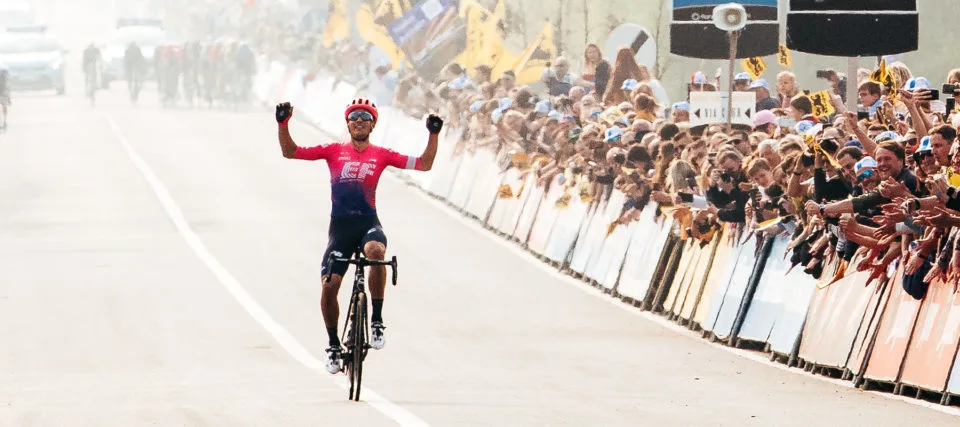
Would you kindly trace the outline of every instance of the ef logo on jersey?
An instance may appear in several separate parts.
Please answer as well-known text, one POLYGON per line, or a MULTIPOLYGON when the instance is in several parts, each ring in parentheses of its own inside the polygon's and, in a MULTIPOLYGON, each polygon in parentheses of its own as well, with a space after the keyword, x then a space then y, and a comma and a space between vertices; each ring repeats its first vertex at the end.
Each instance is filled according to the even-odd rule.
POLYGON ((375 164, 371 163, 353 162, 345 162, 342 168, 340 178, 343 179, 357 179, 362 180, 368 176, 374 175, 375 171, 375 164))

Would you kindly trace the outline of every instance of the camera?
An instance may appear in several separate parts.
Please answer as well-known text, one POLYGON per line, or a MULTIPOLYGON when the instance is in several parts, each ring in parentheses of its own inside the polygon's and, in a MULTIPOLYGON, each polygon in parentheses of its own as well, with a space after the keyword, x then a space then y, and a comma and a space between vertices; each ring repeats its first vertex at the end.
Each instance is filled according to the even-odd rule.
POLYGON ((831 70, 817 70, 816 73, 816 78, 825 79, 829 79, 835 72, 831 70))
POLYGON ((960 90, 960 85, 954 84, 943 84, 942 89, 942 93, 951 95, 955 93, 959 88, 960 90))
POLYGON ((721 173, 720 177, 723 182, 725 182, 729 183, 734 181, 735 180, 735 176, 730 172, 725 170, 721 173))

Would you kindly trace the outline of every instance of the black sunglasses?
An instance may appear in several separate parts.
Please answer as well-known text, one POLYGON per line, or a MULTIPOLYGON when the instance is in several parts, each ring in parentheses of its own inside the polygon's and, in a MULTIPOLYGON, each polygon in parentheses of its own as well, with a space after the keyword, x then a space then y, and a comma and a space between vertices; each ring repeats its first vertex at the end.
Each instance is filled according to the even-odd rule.
POLYGON ((370 122, 374 119, 372 114, 370 112, 363 110, 358 110, 350 113, 347 118, 348 121, 354 121, 358 120, 370 122))

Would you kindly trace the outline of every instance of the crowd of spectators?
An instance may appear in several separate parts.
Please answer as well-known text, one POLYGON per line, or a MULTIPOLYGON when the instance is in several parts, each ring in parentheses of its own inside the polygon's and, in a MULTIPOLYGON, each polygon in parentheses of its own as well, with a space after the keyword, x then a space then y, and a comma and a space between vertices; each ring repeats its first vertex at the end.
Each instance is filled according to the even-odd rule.
MULTIPOLYGON (((605 202, 614 189, 627 195, 618 224, 637 220, 642 209, 652 206, 660 216, 672 215, 684 236, 710 242, 724 226, 740 241, 757 234, 789 236, 788 254, 794 266, 819 279, 828 265, 844 265, 857 256, 856 269, 872 271, 871 280, 886 278, 894 261, 903 264, 904 288, 918 299, 936 277, 956 288, 960 275, 960 197, 960 146, 956 140, 960 114, 953 108, 960 92, 954 91, 934 100, 931 79, 912 75, 907 65, 896 61, 886 67, 893 83, 880 84, 870 78, 874 70, 862 69, 854 77, 828 72, 824 87, 801 89, 790 70, 778 73, 773 83, 741 73, 735 76, 734 90, 755 92, 757 111, 750 126, 720 123, 692 126, 689 92, 727 90, 700 71, 692 72, 686 99, 670 102, 663 87, 625 46, 610 60, 594 45, 588 45, 578 74, 567 57, 555 57, 536 85, 519 85, 510 70, 494 78, 488 65, 469 69, 451 62, 438 76, 420 76, 413 70, 394 70, 386 64, 365 65, 369 47, 358 49, 343 43, 324 49, 317 35, 306 36, 295 26, 254 15, 257 49, 273 58, 281 56, 327 72, 364 76, 357 84, 385 105, 393 105, 416 117, 439 110, 463 135, 456 152, 493 151, 504 169, 528 164, 541 186, 560 185, 578 189, 579 196, 593 205, 605 202), (810 94, 826 88, 833 94, 833 114, 817 118, 810 94), (857 84, 859 110, 849 112, 844 106, 845 85, 857 84), (355 61, 345 61, 347 51, 354 52, 355 61)), ((960 70, 951 70, 940 83, 960 84, 960 70)))
MULTIPOLYGON (((651 205, 659 216, 672 215, 683 235, 708 243, 724 225, 740 240, 757 234, 789 236, 788 254, 794 266, 819 279, 828 265, 846 265, 858 254, 857 269, 872 272, 871 280, 886 278, 894 261, 904 264, 904 288, 919 299, 937 276, 955 287, 960 279, 960 246, 957 242, 960 219, 960 148, 956 136, 960 117, 953 107, 960 92, 943 94, 948 102, 934 98, 930 79, 913 75, 905 64, 897 62, 886 67, 894 82, 890 87, 871 80, 873 70, 861 69, 856 78, 859 111, 847 111, 841 96, 847 77, 831 71, 824 88, 801 89, 790 71, 779 72, 774 85, 741 72, 735 76, 735 90, 755 92, 757 103, 752 126, 690 123, 691 105, 686 99, 667 105, 665 91, 644 66, 637 65, 629 48, 621 48, 611 66, 593 45, 586 49, 582 73, 573 73, 566 58, 557 58, 544 73, 540 90, 518 85, 510 72, 492 82, 487 66, 467 71, 457 64, 449 65, 434 88, 447 110, 464 125, 463 150, 493 150, 505 169, 530 163, 541 184, 576 187, 583 200, 596 205, 608 199, 614 189, 627 195, 619 224, 637 220, 642 209, 651 205), (832 95, 833 113, 823 117, 814 116, 814 102, 810 94, 826 88, 832 95)), ((692 74, 688 92, 727 90, 698 71, 692 74)), ((960 82, 960 69, 943 76, 948 85, 960 82)))

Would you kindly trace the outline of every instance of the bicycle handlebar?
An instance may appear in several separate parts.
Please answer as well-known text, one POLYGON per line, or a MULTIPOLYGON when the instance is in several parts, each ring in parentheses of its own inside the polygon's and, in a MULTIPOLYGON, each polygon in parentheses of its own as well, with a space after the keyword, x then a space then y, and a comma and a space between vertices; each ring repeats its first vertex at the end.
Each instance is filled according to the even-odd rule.
POLYGON ((391 266, 391 273, 392 283, 395 287, 397 284, 397 257, 393 256, 390 261, 370 260, 366 258, 346 258, 336 257, 332 252, 329 256, 327 265, 329 266, 334 262, 346 263, 355 265, 360 268, 368 266, 391 266))

